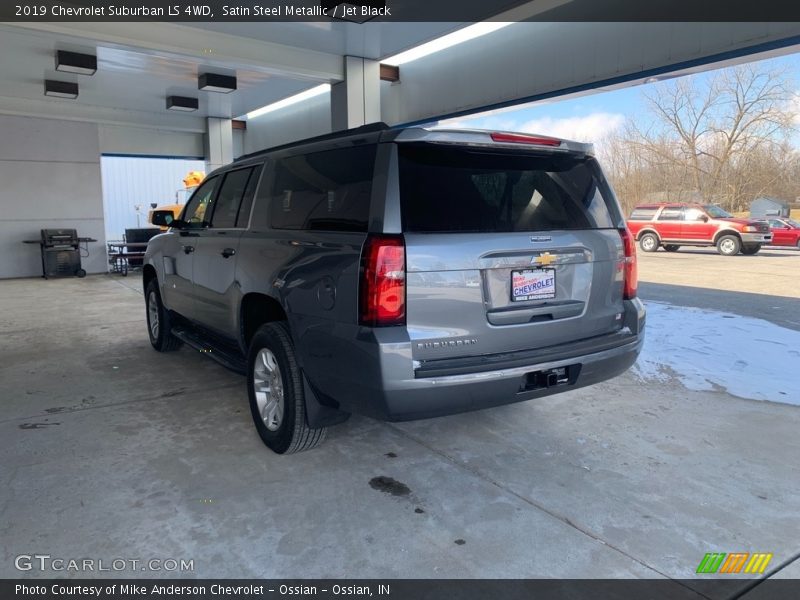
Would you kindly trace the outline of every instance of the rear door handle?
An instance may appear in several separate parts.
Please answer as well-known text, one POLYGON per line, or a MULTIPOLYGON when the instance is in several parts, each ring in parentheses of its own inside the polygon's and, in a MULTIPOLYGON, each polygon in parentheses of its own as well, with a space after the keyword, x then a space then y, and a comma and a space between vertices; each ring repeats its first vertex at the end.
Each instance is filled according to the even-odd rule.
POLYGON ((188 245, 183 245, 182 247, 185 254, 189 254, 193 252, 194 252, 195 249, 194 246, 188 245))
POLYGON ((226 248, 221 251, 221 255, 225 258, 229 258, 231 256, 235 255, 236 253, 235 249, 231 248, 226 248))

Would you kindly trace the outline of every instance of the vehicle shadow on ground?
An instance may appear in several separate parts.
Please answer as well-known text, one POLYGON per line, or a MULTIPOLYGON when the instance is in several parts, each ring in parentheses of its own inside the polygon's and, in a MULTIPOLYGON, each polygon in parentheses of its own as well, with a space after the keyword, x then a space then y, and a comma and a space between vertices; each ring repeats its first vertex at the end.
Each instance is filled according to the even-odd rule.
POLYGON ((644 302, 653 301, 731 313, 766 320, 780 326, 800 331, 800 299, 791 297, 713 289, 679 285, 645 282, 639 282, 639 296, 644 302))
MULTIPOLYGON (((791 246, 777 246, 775 247, 764 248, 754 255, 750 255, 738 254, 734 257, 724 257, 726 258, 749 259, 755 257, 765 257, 796 258, 800 255, 800 251, 796 252, 790 252, 798 249, 791 246)), ((715 255, 720 255, 714 247, 686 247, 681 247, 677 252, 667 252, 661 248, 655 252, 646 253, 650 256, 659 255, 672 255, 672 256, 684 254, 715 255)), ((640 249, 636 251, 642 252, 640 249)))

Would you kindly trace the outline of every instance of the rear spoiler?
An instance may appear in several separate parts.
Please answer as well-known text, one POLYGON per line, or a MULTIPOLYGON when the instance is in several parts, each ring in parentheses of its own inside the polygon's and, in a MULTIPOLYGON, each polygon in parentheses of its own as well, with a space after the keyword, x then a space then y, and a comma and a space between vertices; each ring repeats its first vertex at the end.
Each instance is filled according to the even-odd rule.
POLYGON ((585 155, 594 155, 594 145, 590 144, 525 133, 482 130, 476 129, 429 129, 416 127, 399 130, 388 130, 382 134, 381 141, 414 142, 476 146, 501 149, 530 150, 575 153, 585 155))

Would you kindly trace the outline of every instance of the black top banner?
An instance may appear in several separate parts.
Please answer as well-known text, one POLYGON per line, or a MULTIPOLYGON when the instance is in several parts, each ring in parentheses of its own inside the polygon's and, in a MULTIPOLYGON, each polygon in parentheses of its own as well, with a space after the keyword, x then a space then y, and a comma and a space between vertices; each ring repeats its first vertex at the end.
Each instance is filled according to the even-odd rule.
POLYGON ((455 22, 504 21, 583 22, 736 22, 800 21, 800 3, 783 0, 648 0, 407 0, 352 0, 344 3, 334 0, 169 0, 14 0, 4 1, 0 6, 0 21, 85 21, 228 21, 233 22, 348 21, 353 23, 434 21, 455 22))
POLYGON ((800 580, 769 580, 728 579, 715 577, 684 580, 560 580, 556 579, 518 580, 403 580, 393 579, 331 580, 305 580, 113 579, 46 579, 0 580, 0 596, 3 600, 20 599, 55 600, 141 600, 188 598, 195 600, 341 600, 546 600, 699 600, 707 599, 780 600, 800 597, 800 580))

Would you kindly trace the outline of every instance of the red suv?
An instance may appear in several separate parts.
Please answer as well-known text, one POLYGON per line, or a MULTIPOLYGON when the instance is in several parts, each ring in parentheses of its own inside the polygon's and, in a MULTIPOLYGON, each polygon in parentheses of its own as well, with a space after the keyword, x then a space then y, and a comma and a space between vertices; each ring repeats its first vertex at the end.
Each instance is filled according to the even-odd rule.
POLYGON ((740 253, 750 255, 756 254, 763 244, 768 244, 772 241, 773 235, 767 222, 750 219, 737 218, 715 205, 710 205, 683 203, 655 203, 637 206, 628 221, 628 227, 644 252, 654 252, 662 245, 666 251, 675 252, 682 246, 715 246, 720 254, 731 256, 740 253))

